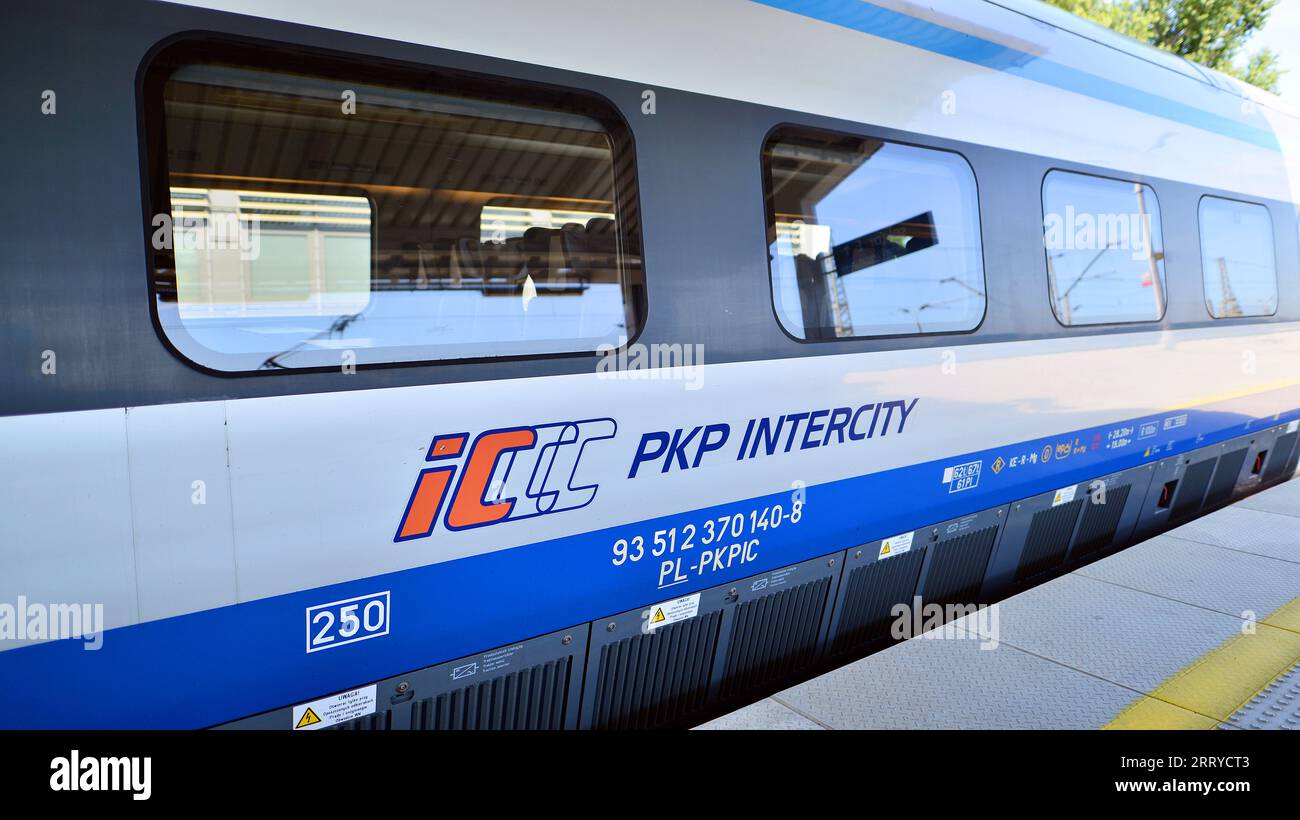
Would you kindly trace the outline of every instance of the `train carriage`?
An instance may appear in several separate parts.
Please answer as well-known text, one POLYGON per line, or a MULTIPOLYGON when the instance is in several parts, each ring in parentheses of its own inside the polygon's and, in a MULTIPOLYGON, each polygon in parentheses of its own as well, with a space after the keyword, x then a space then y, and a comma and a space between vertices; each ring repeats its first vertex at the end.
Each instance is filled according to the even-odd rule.
POLYGON ((240 0, 93 4, 57 0, 4 11, 0 312, 0 727, 479 728, 645 728, 686 725, 907 637, 900 624, 950 620, 1294 476, 1300 451, 1300 114, 1275 97, 1031 2, 722 0, 657 4, 240 0))

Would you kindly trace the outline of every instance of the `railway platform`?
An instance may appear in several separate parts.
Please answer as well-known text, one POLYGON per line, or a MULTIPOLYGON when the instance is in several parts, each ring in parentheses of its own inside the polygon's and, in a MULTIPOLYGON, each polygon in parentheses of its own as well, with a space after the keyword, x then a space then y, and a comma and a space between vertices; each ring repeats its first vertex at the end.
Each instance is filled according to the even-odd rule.
POLYGON ((1161 728, 1300 729, 1300 481, 1289 481, 1003 601, 983 613, 967 617, 783 691, 697 727, 703 729, 813 729, 931 728, 941 729, 1056 728, 1157 729, 1161 728))

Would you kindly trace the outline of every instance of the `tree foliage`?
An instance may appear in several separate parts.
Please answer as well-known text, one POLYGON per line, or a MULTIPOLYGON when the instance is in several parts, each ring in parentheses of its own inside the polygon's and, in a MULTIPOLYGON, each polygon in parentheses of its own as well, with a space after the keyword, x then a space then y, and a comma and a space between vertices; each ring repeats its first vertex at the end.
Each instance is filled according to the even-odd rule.
POLYGON ((1277 54, 1269 49, 1261 49, 1241 65, 1240 58, 1244 47, 1254 33, 1263 27, 1278 0, 1046 0, 1051 4, 1133 38, 1156 46, 1200 64, 1236 77, 1276 94, 1281 73, 1277 54))

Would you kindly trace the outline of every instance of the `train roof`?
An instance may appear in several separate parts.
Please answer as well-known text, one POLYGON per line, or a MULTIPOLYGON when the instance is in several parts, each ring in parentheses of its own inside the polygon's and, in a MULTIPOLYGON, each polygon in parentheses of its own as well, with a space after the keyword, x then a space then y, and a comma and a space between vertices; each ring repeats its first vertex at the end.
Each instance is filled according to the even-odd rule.
POLYGON ((1003 8, 1104 47, 1142 60, 1155 66, 1209 86, 1215 90, 1225 92, 1263 104, 1300 119, 1300 108, 1286 102, 1276 95, 1241 81, 1220 71, 1203 66, 1178 55, 1137 40, 1040 0, 981 0, 988 5, 1003 8))

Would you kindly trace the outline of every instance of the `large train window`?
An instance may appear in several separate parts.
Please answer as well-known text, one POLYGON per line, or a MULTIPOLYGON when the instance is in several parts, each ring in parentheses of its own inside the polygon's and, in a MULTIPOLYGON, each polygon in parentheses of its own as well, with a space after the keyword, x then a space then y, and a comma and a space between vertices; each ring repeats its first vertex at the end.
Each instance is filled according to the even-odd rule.
POLYGON ((147 69, 145 107, 152 209, 153 297, 158 324, 170 345, 205 369, 232 372, 586 352, 636 336, 645 311, 630 134, 612 107, 590 95, 469 75, 317 56, 206 40, 170 45, 147 69))
POLYGON ((1214 318, 1272 315, 1276 312, 1278 301, 1273 227, 1270 212, 1263 206, 1205 195, 1199 205, 1203 279, 1207 309, 1214 318))
POLYGON ((774 305, 781 324, 794 337, 804 340, 968 331, 980 325, 985 309, 985 288, 976 182, 971 166, 958 154, 873 139, 788 127, 774 132, 762 152, 767 198, 767 234, 774 305))
POLYGON ((1042 188, 1044 231, 1050 299, 1055 316, 1065 326, 1160 321, 1166 307, 1164 253, 1159 204, 1153 189, 1146 184, 1053 170, 1046 175, 1042 188))

